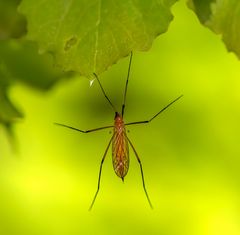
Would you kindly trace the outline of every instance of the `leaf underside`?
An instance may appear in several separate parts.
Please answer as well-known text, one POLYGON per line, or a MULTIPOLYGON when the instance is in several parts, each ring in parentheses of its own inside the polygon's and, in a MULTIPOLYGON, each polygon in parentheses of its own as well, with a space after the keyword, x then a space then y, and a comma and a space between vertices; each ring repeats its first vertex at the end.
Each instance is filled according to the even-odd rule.
POLYGON ((188 4, 190 8, 192 8, 196 13, 201 23, 208 27, 216 33, 221 34, 224 42, 229 51, 233 51, 240 59, 240 0, 189 0, 188 4))
POLYGON ((173 17, 170 11, 171 7, 177 0, 110 0, 80 0, 76 1, 72 0, 51 0, 47 1, 43 0, 22 0, 19 11, 26 16, 28 23, 28 33, 27 38, 31 40, 37 41, 42 52, 49 52, 53 54, 55 59, 55 63, 67 71, 76 71, 87 77, 91 77, 93 73, 99 74, 103 72, 110 66, 123 57, 127 56, 133 50, 144 51, 150 48, 155 37, 167 30, 169 24, 173 17))

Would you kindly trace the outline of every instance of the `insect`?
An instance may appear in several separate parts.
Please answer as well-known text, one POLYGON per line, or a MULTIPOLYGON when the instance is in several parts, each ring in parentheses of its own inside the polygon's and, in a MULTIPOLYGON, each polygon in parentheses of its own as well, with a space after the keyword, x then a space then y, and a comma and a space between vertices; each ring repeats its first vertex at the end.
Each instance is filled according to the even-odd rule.
POLYGON ((117 176, 121 178, 123 182, 126 175, 127 175, 129 167, 129 144, 132 149, 136 157, 140 167, 142 182, 144 191, 149 204, 152 209, 153 207, 149 197, 145 184, 143 169, 142 164, 137 152, 129 138, 127 137, 126 130, 126 126, 149 123, 170 106, 182 97, 183 95, 179 96, 163 108, 151 118, 148 120, 125 123, 123 118, 124 116, 128 84, 132 61, 132 53, 131 51, 126 81, 124 93, 121 113, 117 111, 115 107, 110 100, 106 94, 96 73, 93 74, 100 86, 102 92, 108 102, 111 106, 115 113, 114 121, 114 125, 111 125, 97 128, 88 130, 83 130, 70 126, 64 124, 56 123, 57 125, 71 129, 80 132, 84 133, 88 133, 105 129, 109 128, 113 128, 113 134, 108 144, 101 161, 99 173, 98 178, 97 190, 95 194, 91 204, 88 210, 91 210, 94 204, 100 188, 100 185, 102 169, 103 164, 111 144, 112 144, 112 161, 114 170, 117 176))

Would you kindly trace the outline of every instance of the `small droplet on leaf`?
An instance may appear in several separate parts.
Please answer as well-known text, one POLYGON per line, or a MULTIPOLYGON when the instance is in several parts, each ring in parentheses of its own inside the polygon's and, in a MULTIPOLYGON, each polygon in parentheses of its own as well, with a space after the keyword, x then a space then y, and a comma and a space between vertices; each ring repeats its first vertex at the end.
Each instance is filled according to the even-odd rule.
POLYGON ((92 86, 95 80, 95 78, 91 80, 90 81, 90 88, 92 86))

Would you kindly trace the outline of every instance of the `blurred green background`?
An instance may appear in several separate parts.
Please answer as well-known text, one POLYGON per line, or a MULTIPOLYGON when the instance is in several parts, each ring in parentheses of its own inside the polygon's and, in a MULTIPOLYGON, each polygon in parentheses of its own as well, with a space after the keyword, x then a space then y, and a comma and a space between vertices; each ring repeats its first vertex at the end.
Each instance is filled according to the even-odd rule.
MULTIPOLYGON (((130 168, 123 184, 113 171, 110 150, 104 164, 100 191, 92 211, 87 211, 96 190, 100 162, 110 137, 109 130, 94 133, 82 134, 53 125, 54 122, 64 123, 83 129, 95 128, 113 123, 114 114, 102 94, 96 81, 91 87, 87 79, 78 77, 63 80, 46 93, 17 82, 9 91, 10 98, 26 116, 14 125, 15 141, 15 149, 10 142, 5 128, 0 125, 0 235, 44 235, 110 234, 217 235, 240 235, 239 175, 240 157, 239 143, 240 137, 240 63, 234 54, 227 52, 219 37, 200 24, 196 17, 187 7, 183 0, 173 7, 174 20, 171 24, 168 32, 156 39, 151 50, 146 53, 134 53, 128 92, 125 118, 126 122, 144 120, 149 118, 176 97, 184 93, 184 97, 151 123, 147 125, 129 127, 129 136, 142 160, 147 188, 155 210, 150 209, 143 191, 139 166, 132 151, 130 151, 130 168)), ((113 102, 120 110, 129 58, 120 61, 101 76, 102 84, 113 102)))

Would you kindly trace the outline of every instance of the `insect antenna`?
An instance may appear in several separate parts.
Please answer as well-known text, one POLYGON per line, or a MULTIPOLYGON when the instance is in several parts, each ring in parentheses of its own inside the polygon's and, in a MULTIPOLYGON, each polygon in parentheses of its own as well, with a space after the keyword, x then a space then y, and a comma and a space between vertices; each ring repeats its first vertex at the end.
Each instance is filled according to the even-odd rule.
POLYGON ((127 76, 126 82, 125 86, 124 97, 122 108, 122 118, 124 115, 125 108, 126 98, 127 90, 128 86, 128 82, 130 74, 132 59, 133 54, 132 51, 131 51, 129 64, 127 76))
POLYGON ((111 106, 115 112, 116 114, 117 111, 115 107, 110 100, 106 94, 102 86, 98 77, 96 73, 93 73, 93 74, 97 80, 104 95, 108 102, 111 106))

